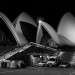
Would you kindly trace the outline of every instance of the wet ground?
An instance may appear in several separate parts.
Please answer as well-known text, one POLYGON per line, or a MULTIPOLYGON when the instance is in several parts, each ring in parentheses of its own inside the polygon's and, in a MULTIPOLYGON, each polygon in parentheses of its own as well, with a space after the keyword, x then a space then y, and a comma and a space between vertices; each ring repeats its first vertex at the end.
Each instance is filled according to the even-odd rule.
POLYGON ((75 69, 73 68, 52 68, 42 67, 44 68, 40 67, 26 67, 28 68, 20 69, 10 69, 0 68, 0 75, 75 75, 75 69))

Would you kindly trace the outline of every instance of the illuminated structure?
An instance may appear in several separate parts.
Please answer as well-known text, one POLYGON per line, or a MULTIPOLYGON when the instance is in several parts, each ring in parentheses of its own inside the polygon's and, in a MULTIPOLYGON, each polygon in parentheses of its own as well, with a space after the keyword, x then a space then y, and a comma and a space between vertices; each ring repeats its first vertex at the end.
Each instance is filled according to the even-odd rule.
MULTIPOLYGON (((36 42, 41 44, 41 42, 43 35, 45 35, 45 33, 43 31, 43 29, 45 29, 49 35, 49 37, 50 35, 52 39, 58 46, 59 47, 60 46, 62 51, 63 51, 61 55, 63 59, 63 61, 67 61, 72 63, 75 62, 75 55, 74 51, 75 47, 74 49, 75 43, 75 17, 70 13, 66 13, 61 19, 58 26, 57 32, 55 32, 55 31, 50 25, 45 22, 41 21, 39 21, 39 24, 37 33, 37 37, 36 42), (65 46, 67 47, 64 47, 65 46)), ((45 39, 42 41, 46 43, 45 40, 45 39)), ((47 42, 47 37, 46 40, 47 42)), ((47 44, 42 44, 45 45, 47 44)))
MULTIPOLYGON (((29 15, 26 14, 26 13, 21 13, 20 16, 13 22, 13 24, 11 23, 11 21, 8 19, 8 17, 4 15, 6 15, 0 12, 0 23, 2 23, 2 24, 0 24, 0 28, 1 28, 0 30, 2 30, 2 31, 6 29, 4 29, 2 30, 2 28, 6 28, 7 27, 7 30, 6 31, 9 30, 9 32, 12 34, 13 38, 12 40, 14 40, 14 38, 16 43, 20 45, 22 45, 28 42, 27 39, 24 37, 24 35, 22 34, 22 29, 21 29, 22 27, 20 27, 20 22, 24 21, 23 22, 26 22, 29 23, 30 25, 34 25, 32 27, 34 26, 34 27, 37 27, 36 23, 34 21, 29 15), (3 25, 2 25, 3 24, 3 25)), ((10 38, 9 36, 8 37, 10 38)), ((8 32, 7 33, 8 34, 8 32)), ((24 25, 23 25, 24 26, 24 25)), ((4 31, 5 32, 5 31, 4 31)), ((36 37, 36 36, 35 37, 36 37)))
MULTIPOLYGON (((0 43, 0 55, 1 59, 5 57, 6 59, 7 58, 14 54, 13 51, 11 55, 10 52, 10 51, 14 50, 17 46, 22 46, 27 43, 28 43, 29 38, 30 40, 32 39, 28 37, 30 36, 31 36, 29 32, 29 35, 28 32, 26 32, 29 31, 32 33, 31 30, 27 29, 30 28, 33 30, 32 28, 36 28, 34 30, 36 31, 36 29, 37 26, 35 22, 30 16, 25 13, 21 13, 19 17, 12 23, 11 22, 6 15, 1 12, 0 13, 0 40, 1 38, 0 43), (26 38, 24 34, 22 34, 23 32, 27 33, 28 34, 25 34, 29 36, 27 37, 26 38), (23 27, 20 27, 22 26, 18 23, 21 23, 23 27), (25 23, 24 25, 22 22, 22 21, 25 23), (26 31, 23 30, 25 30, 26 27, 26 30, 28 30, 26 31), (4 54, 6 54, 6 58, 5 56, 4 54), (24 29, 21 29, 22 28, 24 29)), ((34 39, 33 37, 32 40, 34 39)), ((17 53, 16 51, 15 53, 17 53)), ((36 35, 35 36, 36 38, 36 35)))
POLYGON ((75 33, 74 35, 75 31, 75 17, 70 13, 66 13, 62 18, 59 24, 57 34, 58 32, 58 36, 62 39, 60 40, 62 44, 66 44, 71 46, 72 44, 72 46, 75 45, 75 33))
MULTIPOLYGON (((17 43, 17 44, 23 44, 21 43, 21 40, 20 40, 22 37, 19 37, 19 36, 14 28, 13 24, 11 22, 4 14, 0 12, 0 30, 1 30, 1 32, 3 32, 3 33, 1 33, 1 35, 0 35, 2 37, 3 36, 2 34, 4 33, 4 35, 6 35, 9 38, 14 41, 13 42, 17 43), (8 31, 12 37, 9 37, 9 35, 8 35, 8 31), (6 34, 7 33, 7 34, 6 34)), ((2 38, 1 38, 2 39, 2 38)), ((4 40, 4 39, 3 40, 4 40)), ((24 41, 24 40, 23 41, 24 41)))
MULTIPOLYGON (((30 42, 34 42, 38 44, 41 44, 45 46, 50 46, 50 47, 52 46, 47 44, 52 43, 55 48, 56 44, 58 46, 63 46, 65 45, 70 46, 74 46, 75 44, 75 33, 74 35, 75 29, 75 25, 74 27, 75 23, 75 19, 73 15, 69 13, 65 14, 62 18, 59 24, 57 32, 54 30, 52 26, 47 23, 43 21, 39 21, 39 25, 37 26, 36 22, 27 14, 23 12, 24 13, 22 13, 15 19, 13 23, 11 23, 11 22, 4 14, 0 12, 0 23, 3 23, 1 24, 0 25, 0 32, 1 30, 0 35, 1 33, 0 37, 1 35, 0 39, 3 39, 1 40, 0 41, 0 45, 5 45, 3 46, 7 45, 6 46, 12 45, 11 46, 15 45, 15 46, 19 45, 21 46, 25 44, 30 42)), ((73 54, 72 52, 71 56, 71 58, 73 54)))
POLYGON ((63 45, 67 45, 67 47, 62 49, 65 51, 64 52, 62 56, 63 60, 68 62, 75 63, 75 50, 74 52, 75 48, 74 45, 75 47, 75 18, 72 14, 68 12, 68 13, 65 14, 61 19, 59 23, 57 34, 58 34, 60 40, 60 44, 63 45), (71 47, 71 48, 70 49, 70 47, 71 47))
POLYGON ((57 44, 59 44, 59 38, 56 32, 53 28, 54 27, 51 27, 48 23, 41 21, 39 21, 39 24, 37 32, 36 43, 45 45, 45 47, 47 43, 52 41, 53 42, 57 44))
POLYGON ((27 42, 25 43, 30 42, 32 42, 30 41, 35 42, 36 38, 37 26, 36 22, 27 14, 23 12, 24 13, 22 13, 14 20, 13 24, 15 28, 15 31, 16 29, 17 33, 20 33, 18 34, 24 36, 24 38, 25 38, 27 42))

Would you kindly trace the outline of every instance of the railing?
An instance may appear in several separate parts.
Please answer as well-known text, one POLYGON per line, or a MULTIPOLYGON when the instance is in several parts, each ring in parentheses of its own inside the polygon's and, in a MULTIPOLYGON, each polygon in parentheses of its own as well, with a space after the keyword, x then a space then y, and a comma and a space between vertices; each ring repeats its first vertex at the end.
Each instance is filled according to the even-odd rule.
POLYGON ((32 46, 33 46, 46 49, 49 50, 56 51, 58 50, 50 47, 45 46, 32 42, 29 43, 24 45, 18 48, 16 48, 13 50, 5 54, 0 57, 0 61, 5 60, 14 55, 17 53, 23 52, 23 51, 32 46))
POLYGON ((31 46, 32 45, 25 44, 27 45, 25 45, 20 48, 15 48, 14 50, 7 53, 0 57, 0 61, 5 60, 19 52, 19 53, 25 50, 31 46))
POLYGON ((39 44, 32 42, 30 42, 30 45, 35 46, 41 48, 43 48, 49 50, 57 51, 57 49, 49 47, 39 44))

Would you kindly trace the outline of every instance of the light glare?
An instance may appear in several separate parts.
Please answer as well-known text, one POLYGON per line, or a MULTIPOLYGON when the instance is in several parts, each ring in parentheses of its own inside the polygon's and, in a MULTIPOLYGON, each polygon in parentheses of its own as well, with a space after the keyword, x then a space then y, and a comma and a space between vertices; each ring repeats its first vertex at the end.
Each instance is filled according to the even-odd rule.
POLYGON ((41 19, 40 21, 39 19, 39 23, 42 23, 41 19))

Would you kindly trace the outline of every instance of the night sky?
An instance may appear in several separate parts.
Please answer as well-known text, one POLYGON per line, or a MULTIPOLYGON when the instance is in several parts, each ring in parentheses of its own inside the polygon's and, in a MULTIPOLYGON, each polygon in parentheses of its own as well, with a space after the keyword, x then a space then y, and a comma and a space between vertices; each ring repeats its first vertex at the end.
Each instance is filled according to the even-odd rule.
POLYGON ((61 18, 66 12, 71 12, 74 16, 75 14, 75 6, 74 2, 65 1, 67 2, 59 1, 61 2, 52 0, 46 1, 38 1, 40 0, 34 1, 30 1, 26 0, 25 2, 23 1, 7 1, 9 0, 0 2, 0 11, 7 15, 9 19, 13 22, 16 17, 22 12, 26 12, 27 13, 38 23, 38 19, 41 19, 48 23, 53 27, 54 27, 55 31, 56 30, 59 22, 61 18))

